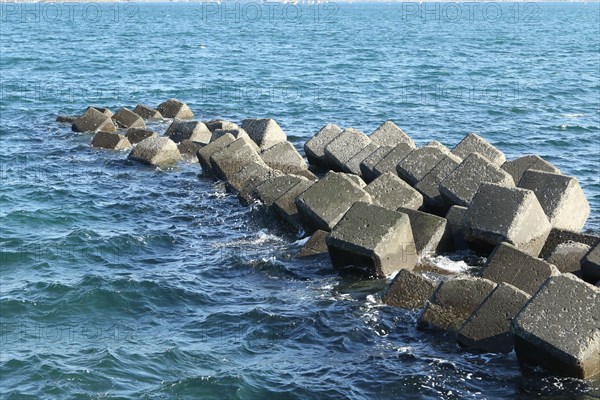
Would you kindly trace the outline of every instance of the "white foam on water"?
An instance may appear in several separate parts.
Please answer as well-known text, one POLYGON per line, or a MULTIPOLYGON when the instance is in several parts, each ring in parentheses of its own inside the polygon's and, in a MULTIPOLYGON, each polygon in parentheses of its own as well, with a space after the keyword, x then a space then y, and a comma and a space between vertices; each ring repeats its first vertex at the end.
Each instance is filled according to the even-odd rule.
POLYGON ((437 267, 450 272, 457 273, 462 273, 466 272, 471 268, 466 262, 462 260, 456 261, 449 258, 445 256, 436 256, 434 257, 428 257, 427 260, 431 261, 437 267))

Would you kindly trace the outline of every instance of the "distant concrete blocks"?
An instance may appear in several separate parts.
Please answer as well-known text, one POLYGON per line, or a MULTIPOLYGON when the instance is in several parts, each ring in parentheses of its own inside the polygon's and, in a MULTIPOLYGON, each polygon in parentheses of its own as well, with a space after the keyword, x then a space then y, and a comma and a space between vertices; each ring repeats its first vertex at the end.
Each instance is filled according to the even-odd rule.
POLYGON ((184 103, 178 100, 174 99, 169 99, 162 103, 157 107, 157 111, 159 111, 164 118, 169 118, 188 119, 192 119, 194 115, 190 108, 184 103))
POLYGON ((338 126, 334 124, 328 124, 322 128, 310 139, 305 143, 304 147, 305 153, 310 164, 318 167, 322 169, 328 169, 329 167, 325 154, 325 147, 335 138, 341 134, 343 130, 338 126))
POLYGON ((344 171, 345 164, 350 160, 358 153, 370 144, 371 140, 363 133, 357 130, 349 128, 345 130, 325 146, 325 155, 328 165, 333 169, 337 171, 344 171))
POLYGON ((226 120, 218 119, 214 119, 209 121, 204 122, 204 123, 211 132, 215 132, 217 130, 240 130, 239 126, 235 123, 226 120))
POLYGON ((109 132, 115 132, 116 128, 110 116, 104 114, 93 107, 89 107, 86 112, 74 121, 72 125, 72 130, 76 132, 92 132, 96 133, 100 131, 109 132))
POLYGON ((125 135, 131 144, 136 144, 145 139, 149 137, 157 137, 159 133, 143 128, 130 128, 125 135))
POLYGON ((508 283, 531 295, 535 294, 541 285, 549 278, 560 274, 559 270, 553 265, 541 259, 532 256, 521 251, 512 245, 503 242, 499 244, 488 258, 482 270, 482 277, 498 283, 508 283))
POLYGON ((575 231, 581 230, 585 224, 590 212, 590 207, 585 195, 576 178, 554 173, 532 170, 526 170, 517 186, 531 190, 535 193, 550 222, 554 228, 565 229, 575 231))
POLYGON ((296 203, 305 227, 308 232, 312 232, 319 229, 327 231, 331 231, 353 204, 360 201, 371 203, 371 198, 369 194, 344 174, 330 171, 327 175, 310 187, 310 188, 297 198, 296 203))
POLYGON ((384 277, 402 269, 413 269, 417 262, 417 256, 414 250, 414 242, 408 216, 377 206, 357 201, 348 211, 335 227, 327 238, 327 244, 334 267, 344 271, 350 271, 369 276, 384 277))
POLYGON ((207 144, 210 143, 212 134, 208 129, 205 124, 199 121, 186 121, 175 119, 167 129, 166 134, 170 139, 177 143, 187 140, 203 144, 207 144))
POLYGON ((525 172, 530 169, 560 174, 560 170, 549 162, 536 155, 527 155, 508 161, 503 164, 501 168, 511 174, 515 183, 518 184, 525 172))
POLYGON ((263 150, 267 149, 279 143, 287 141, 287 136, 274 119, 266 118, 258 118, 256 119, 246 119, 242 121, 242 127, 248 134, 253 141, 263 150))
POLYGON ((524 307, 513 321, 512 331, 515 336, 515 349, 518 359, 523 364, 534 366, 541 366, 562 375, 585 379, 600 373, 600 288, 587 284, 569 273, 550 278, 524 307))
POLYGON ((129 154, 128 158, 134 160, 144 163, 156 166, 167 166, 175 164, 177 161, 181 160, 181 155, 175 143, 171 140, 165 137, 149 137, 136 145, 129 154))
POLYGON ((416 309, 423 308, 435 289, 436 283, 424 277, 420 274, 402 268, 393 279, 389 287, 382 298, 382 302, 390 306, 408 309, 416 309))
POLYGON ((501 166, 506 160, 505 155, 499 150, 480 136, 474 133, 469 133, 453 148, 451 152, 461 158, 465 159, 470 155, 476 153, 484 157, 497 166, 501 166))
POLYGON ((539 254, 550 232, 551 226, 535 194, 529 190, 518 188, 510 188, 495 184, 486 183, 481 185, 466 213, 464 221, 467 240, 484 242, 494 246, 503 241, 509 242, 522 251, 535 256, 539 254))
POLYGON ((163 119, 163 117, 161 113, 157 110, 147 106, 145 105, 139 104, 134 108, 133 112, 141 117, 146 120, 159 120, 163 119))
POLYGON ((400 207, 404 207, 415 210, 422 206, 423 202, 423 196, 404 181, 392 173, 388 172, 380 176, 364 188, 371 196, 373 203, 391 210, 395 210, 400 207))
POLYGON ((120 134, 110 132, 106 132, 100 131, 94 137, 91 143, 92 147, 102 148, 106 149, 119 150, 130 148, 131 144, 125 136, 120 134))
POLYGON ((417 147, 416 146, 413 140, 396 125, 396 124, 389 120, 388 120, 383 123, 370 135, 370 139, 376 144, 380 146, 386 146, 395 147, 403 142, 413 149, 417 147))
POLYGON ((476 152, 467 156, 439 185, 439 190, 447 205, 459 205, 468 207, 476 193, 482 183, 493 183, 509 187, 514 186, 514 182, 509 174, 476 152))

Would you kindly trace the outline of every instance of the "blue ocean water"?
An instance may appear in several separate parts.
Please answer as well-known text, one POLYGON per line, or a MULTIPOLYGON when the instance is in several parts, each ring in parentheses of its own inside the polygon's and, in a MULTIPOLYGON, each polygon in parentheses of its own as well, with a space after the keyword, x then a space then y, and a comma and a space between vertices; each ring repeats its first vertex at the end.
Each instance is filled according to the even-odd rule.
POLYGON ((370 132, 386 119, 392 119, 421 145, 433 139, 452 147, 467 132, 476 131, 513 157, 528 153, 538 153, 581 181, 592 208, 586 231, 600 233, 600 5, 596 3, 463 3, 315 4, 233 3, 0 4, 0 174, 2 186, 0 197, 0 396, 7 399, 110 398, 245 399, 533 398, 541 395, 569 398, 600 398, 600 382, 552 377, 542 371, 520 371, 514 354, 500 355, 463 351, 450 338, 415 331, 416 313, 383 306, 378 299, 385 282, 341 279, 325 260, 299 261, 293 257, 303 240, 283 230, 258 207, 245 208, 219 184, 201 176, 198 165, 182 164, 171 170, 158 170, 127 161, 125 152, 99 151, 90 147, 91 136, 71 133, 69 127, 54 122, 56 114, 79 114, 86 106, 133 107, 138 103, 156 105, 170 96, 186 101, 200 119, 274 117, 298 147, 328 121, 370 132))

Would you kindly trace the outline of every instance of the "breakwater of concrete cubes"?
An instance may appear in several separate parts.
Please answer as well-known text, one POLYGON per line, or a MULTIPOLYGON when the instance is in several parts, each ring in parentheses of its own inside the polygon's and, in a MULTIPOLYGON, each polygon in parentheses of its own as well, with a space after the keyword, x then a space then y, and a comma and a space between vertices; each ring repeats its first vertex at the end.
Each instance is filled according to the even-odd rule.
POLYGON ((127 158, 154 166, 168 166, 184 160, 199 163, 205 176, 225 181, 227 190, 237 195, 244 206, 257 202, 285 227, 310 237, 297 257, 327 257, 338 272, 361 279, 393 277, 381 298, 389 306, 420 310, 416 326, 425 332, 443 332, 448 340, 454 340, 467 349, 502 353, 514 351, 523 367, 542 367, 557 375, 585 378, 600 375, 600 237, 582 232, 591 208, 576 178, 562 174, 556 166, 536 155, 525 155, 508 161, 502 152, 476 133, 469 133, 451 149, 434 140, 420 147, 392 121, 386 121, 370 134, 328 123, 304 144, 305 160, 274 119, 266 118, 245 119, 239 124, 223 120, 197 121, 187 104, 171 98, 154 108, 145 105, 113 111, 92 106, 79 116, 58 116, 57 121, 71 124, 75 132, 93 132, 92 147, 116 150, 130 149, 127 158), (422 273, 417 266, 428 256, 469 249, 487 258, 476 274, 447 276, 422 273), (147 129, 147 120, 170 120, 169 128, 163 133, 147 129))

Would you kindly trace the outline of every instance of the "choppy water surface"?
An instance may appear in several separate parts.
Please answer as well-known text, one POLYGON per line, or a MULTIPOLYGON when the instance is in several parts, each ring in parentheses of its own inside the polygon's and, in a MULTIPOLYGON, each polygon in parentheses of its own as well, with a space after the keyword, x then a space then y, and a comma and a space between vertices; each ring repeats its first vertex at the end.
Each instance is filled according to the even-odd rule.
POLYGON ((171 96, 187 101, 200 119, 269 116, 275 118, 298 146, 328 121, 370 132, 382 121, 391 117, 420 144, 436 139, 451 147, 467 132, 477 131, 511 156, 536 152, 556 164, 563 172, 579 177, 593 209, 586 230, 600 231, 599 4, 421 4, 415 3, 270 6, 255 3, 203 4, 78 4, 72 6, 0 4, 1 125, 1 298, 1 389, 3 398, 180 398, 199 399, 352 398, 527 398, 541 395, 587 398, 600 396, 600 383, 550 377, 538 371, 521 374, 514 354, 500 355, 465 352, 447 337, 416 332, 416 313, 383 306, 378 299, 384 283, 342 280, 325 260, 299 261, 292 257, 303 241, 283 231, 257 207, 244 208, 218 184, 200 176, 198 166, 182 164, 175 170, 162 171, 127 161, 125 152, 98 151, 89 147, 91 136, 76 134, 53 121, 57 113, 77 113, 90 104, 116 108, 143 103, 154 105, 171 96))

